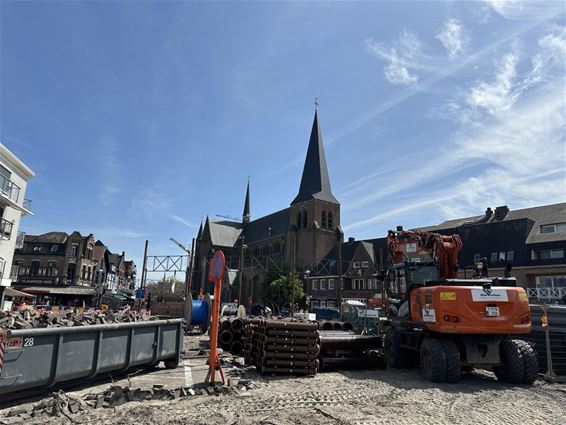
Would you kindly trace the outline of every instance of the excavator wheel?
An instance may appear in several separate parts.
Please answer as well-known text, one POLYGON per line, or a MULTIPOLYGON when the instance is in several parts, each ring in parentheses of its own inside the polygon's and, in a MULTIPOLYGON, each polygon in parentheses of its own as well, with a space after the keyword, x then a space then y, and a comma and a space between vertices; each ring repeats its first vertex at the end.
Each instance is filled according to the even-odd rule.
POLYGON ((447 376, 447 357, 443 345, 439 340, 432 338, 427 338, 422 342, 420 350, 420 357, 421 371, 426 380, 437 383, 445 381, 447 376))
POLYGON ((538 363, 535 352, 529 344, 522 340, 510 339, 505 339, 500 346, 500 351, 504 364, 503 366, 498 366, 493 368, 495 374, 499 380, 512 384, 532 384, 536 378, 538 370, 538 363))
POLYGON ((397 369, 414 367, 414 353, 407 349, 400 346, 400 335, 394 328, 390 328, 385 336, 384 347, 387 363, 387 365, 397 369))
POLYGON ((532 346, 525 341, 521 340, 516 340, 520 347, 523 356, 524 364, 524 374, 523 378, 522 383, 530 385, 535 381, 538 373, 538 361, 536 353, 532 346))
POLYGON ((446 382, 451 383, 455 383, 459 382, 462 376, 462 364, 460 356, 460 352, 458 348, 454 342, 449 340, 440 340, 446 356, 446 382))

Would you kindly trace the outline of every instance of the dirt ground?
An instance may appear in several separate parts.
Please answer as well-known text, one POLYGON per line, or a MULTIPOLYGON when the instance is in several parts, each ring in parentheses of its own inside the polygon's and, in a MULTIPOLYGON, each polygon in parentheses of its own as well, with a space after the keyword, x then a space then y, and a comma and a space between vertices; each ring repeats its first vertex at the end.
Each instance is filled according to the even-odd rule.
POLYGON ((475 372, 465 377, 461 383, 436 385, 425 382, 417 371, 376 370, 372 371, 348 371, 329 373, 321 373, 312 378, 287 377, 265 378, 255 377, 255 382, 267 384, 239 394, 196 397, 170 402, 131 403, 118 407, 114 411, 93 410, 76 419, 82 423, 121 424, 304 424, 504 424, 564 424, 566 420, 566 385, 538 383, 531 387, 510 387, 498 383, 491 374, 475 372))
MULTIPOLYGON (((313 377, 287 376, 260 376, 253 368, 237 364, 233 368, 229 356, 225 370, 228 376, 252 379, 253 388, 245 391, 239 390, 226 394, 208 396, 200 395, 169 401, 132 402, 110 409, 90 409, 71 416, 74 423, 121 424, 308 424, 427 424, 526 424, 557 425, 566 423, 566 384, 549 384, 539 381, 532 386, 512 386, 500 384, 491 372, 477 371, 465 375, 459 384, 433 384, 425 381, 418 370, 366 370, 322 372, 313 377)), ((72 423, 68 418, 33 418, 25 423, 72 423)))

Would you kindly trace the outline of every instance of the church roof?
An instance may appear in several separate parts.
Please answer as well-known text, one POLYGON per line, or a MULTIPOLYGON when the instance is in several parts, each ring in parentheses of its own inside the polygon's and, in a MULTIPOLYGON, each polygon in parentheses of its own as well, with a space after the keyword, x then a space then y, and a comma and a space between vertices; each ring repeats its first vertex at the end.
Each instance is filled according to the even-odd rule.
POLYGON ((272 237, 285 234, 287 231, 289 225, 290 213, 290 208, 286 208, 276 212, 260 218, 247 224, 244 231, 245 241, 246 244, 255 242, 272 237))
POLYGON ((306 157, 298 195, 294 199, 291 204, 306 201, 312 199, 317 199, 338 204, 337 200, 332 194, 325 156, 321 132, 318 120, 317 110, 315 114, 306 157))
POLYGON ((211 239, 213 246, 231 247, 235 246, 242 231, 242 223, 230 221, 224 220, 226 221, 208 221, 211 239))

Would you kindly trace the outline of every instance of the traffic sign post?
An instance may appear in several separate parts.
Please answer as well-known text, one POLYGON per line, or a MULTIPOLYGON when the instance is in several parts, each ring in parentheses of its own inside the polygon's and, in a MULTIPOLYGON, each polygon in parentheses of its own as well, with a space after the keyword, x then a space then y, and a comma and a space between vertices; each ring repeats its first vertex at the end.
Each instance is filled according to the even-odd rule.
POLYGON ((218 356, 217 351, 219 317, 221 298, 221 286, 225 268, 225 257, 223 252, 220 250, 215 252, 213 257, 209 264, 209 281, 214 282, 215 286, 214 291, 214 296, 210 342, 210 358, 209 363, 210 383, 214 384, 217 366, 220 370, 221 376, 223 375, 218 356))

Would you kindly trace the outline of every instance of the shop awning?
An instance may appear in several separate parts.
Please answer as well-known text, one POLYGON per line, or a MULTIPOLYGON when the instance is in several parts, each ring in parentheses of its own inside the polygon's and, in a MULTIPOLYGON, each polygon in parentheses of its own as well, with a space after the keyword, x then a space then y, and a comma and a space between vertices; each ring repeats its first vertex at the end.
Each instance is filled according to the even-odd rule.
POLYGON ((65 295, 69 295, 90 296, 95 294, 95 288, 77 287, 25 287, 20 289, 23 291, 32 294, 44 294, 65 295))
POLYGON ((27 293, 19 291, 10 287, 6 287, 4 291, 4 295, 6 296, 15 297, 21 297, 32 298, 35 296, 34 295, 27 293))

